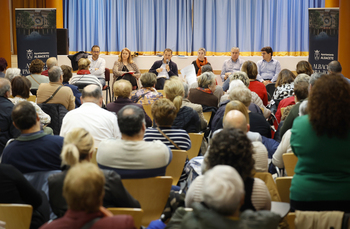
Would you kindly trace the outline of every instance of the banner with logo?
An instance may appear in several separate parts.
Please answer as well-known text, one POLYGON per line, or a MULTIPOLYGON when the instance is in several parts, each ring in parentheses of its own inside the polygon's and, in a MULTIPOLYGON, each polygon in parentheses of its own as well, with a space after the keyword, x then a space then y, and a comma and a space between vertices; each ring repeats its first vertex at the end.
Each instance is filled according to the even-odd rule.
POLYGON ((314 71, 315 72, 328 73, 327 67, 330 62, 338 59, 338 45, 339 23, 339 8, 319 8, 311 9, 310 7, 309 12, 309 61, 314 71))
MULTIPOLYGON (((17 50, 18 66, 21 70, 22 75, 30 75, 29 67, 31 62, 35 59, 39 59, 46 63, 46 60, 50 57, 57 57, 57 47, 56 24, 56 9, 44 8, 16 8, 16 22, 17 44, 17 50)), ((44 66, 44 70, 47 68, 44 66)))

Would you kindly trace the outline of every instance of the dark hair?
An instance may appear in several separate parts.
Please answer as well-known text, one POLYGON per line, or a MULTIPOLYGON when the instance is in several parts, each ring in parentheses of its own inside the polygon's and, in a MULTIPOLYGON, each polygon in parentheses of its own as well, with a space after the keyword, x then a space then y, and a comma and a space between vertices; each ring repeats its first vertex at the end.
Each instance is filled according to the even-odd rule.
POLYGON ((145 116, 144 111, 140 108, 134 105, 129 105, 125 106, 119 111, 117 115, 119 128, 121 133, 126 135, 129 136, 133 136, 140 132, 142 125, 145 121, 145 116))
POLYGON ((30 72, 30 73, 34 74, 38 73, 39 74, 41 73, 44 66, 45 65, 43 61, 39 59, 34 59, 31 63, 29 68, 30 72))
POLYGON ((63 74, 63 82, 68 82, 72 76, 72 68, 70 66, 66 65, 61 65, 61 67, 63 74))
POLYGON ((102 96, 102 91, 101 89, 97 84, 96 87, 93 91, 86 91, 86 89, 85 87, 82 91, 82 98, 88 97, 92 97, 98 99, 100 99, 102 96))
POLYGON ((342 67, 339 61, 333 61, 329 63, 328 66, 328 70, 332 72, 333 73, 338 73, 342 72, 342 67))
POLYGON ((141 83, 143 87, 154 87, 154 86, 157 82, 157 77, 154 73, 148 72, 143 74, 142 74, 140 78, 141 83))
POLYGON ((92 52, 93 50, 93 48, 99 48, 100 51, 100 47, 97 45, 93 45, 91 49, 92 52))
POLYGON ((167 52, 171 52, 172 55, 172 50, 170 48, 166 48, 164 51, 164 53, 167 52))
POLYGON ((209 164, 209 168, 212 168, 217 165, 229 165, 235 168, 244 181, 247 177, 251 177, 255 162, 252 156, 254 152, 253 151, 253 147, 251 142, 245 134, 241 130, 232 128, 233 129, 223 129, 213 137, 210 145, 208 158, 209 164))
POLYGON ((311 64, 307 61, 302 60, 304 61, 299 61, 296 66, 296 70, 297 74, 305 73, 306 74, 310 76, 313 74, 313 70, 311 64))
POLYGON ((8 64, 5 58, 0 58, 0 70, 1 72, 5 70, 7 68, 8 64))
POLYGON ((271 47, 267 46, 265 48, 264 46, 261 50, 261 52, 265 51, 268 55, 270 52, 272 57, 273 55, 273 51, 271 47))
POLYGON ((23 98, 29 98, 29 94, 31 85, 31 83, 26 77, 20 76, 16 76, 16 77, 12 79, 11 84, 12 92, 12 96, 14 97, 18 95, 23 98))
POLYGON ((283 69, 278 75, 278 77, 276 81, 275 87, 281 86, 288 83, 292 83, 296 77, 291 71, 287 69, 283 69))
POLYGON ((207 64, 201 67, 201 71, 202 73, 207 72, 213 72, 212 66, 209 64, 207 64))
POLYGON ((177 110, 175 105, 169 99, 165 98, 160 98, 162 99, 157 100, 152 104, 151 111, 153 117, 158 126, 171 126, 176 117, 177 113, 177 110))
POLYGON ((250 60, 246 61, 245 61, 242 66, 241 71, 245 72, 248 76, 249 79, 256 79, 256 78, 258 74, 257 68, 256 64, 252 61, 248 61, 250 60))
POLYGON ((19 130, 25 130, 29 129, 35 125, 37 121, 37 115, 36 111, 34 107, 31 103, 27 101, 23 101, 15 105, 12 112, 11 117, 16 126, 19 130))
POLYGON ((330 137, 346 138, 348 135, 350 127, 350 85, 343 77, 335 74, 321 76, 320 80, 316 80, 309 97, 308 108, 310 122, 313 128, 319 136, 326 134, 330 137))
POLYGON ((306 99, 308 96, 308 91, 309 83, 304 81, 300 81, 294 85, 294 93, 297 98, 299 101, 302 100, 306 99))

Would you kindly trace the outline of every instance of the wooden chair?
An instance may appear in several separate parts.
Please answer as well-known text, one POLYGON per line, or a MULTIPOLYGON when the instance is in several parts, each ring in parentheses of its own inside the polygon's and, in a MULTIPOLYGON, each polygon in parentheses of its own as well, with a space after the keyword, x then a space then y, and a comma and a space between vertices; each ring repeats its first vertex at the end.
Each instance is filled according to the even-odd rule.
POLYGON ((151 119, 153 123, 153 117, 151 111, 151 104, 142 104, 145 111, 147 115, 151 118, 151 119))
POLYGON ((109 208, 107 209, 113 213, 113 215, 130 215, 133 217, 135 226, 136 228, 140 228, 142 224, 141 224, 144 212, 143 211, 141 208, 109 208))
POLYGON ((189 133, 189 135, 191 142, 191 150, 190 148, 187 152, 188 158, 190 160, 195 157, 198 156, 200 148, 201 148, 202 140, 203 142, 204 133, 189 133))
POLYGON ((6 229, 29 229, 31 221, 32 216, 32 212, 33 210, 31 205, 23 204, 0 204, 0 221, 4 221, 6 224, 6 229))
POLYGON ((271 174, 267 172, 256 172, 254 176, 256 178, 258 178, 264 181, 269 191, 271 198, 272 202, 273 201, 281 202, 281 198, 280 197, 277 189, 276 184, 273 179, 271 174))
POLYGON ((295 222, 294 222, 296 217, 296 213, 292 212, 288 213, 287 217, 287 221, 289 225, 289 229, 295 229, 295 222))
POLYGON ((164 90, 158 90, 156 91, 163 94, 163 98, 167 98, 166 97, 164 90))
POLYGON ((298 159, 295 155, 294 153, 286 153, 282 155, 286 173, 289 176, 293 176, 294 174, 294 170, 297 163, 298 159))
POLYGON ((140 179, 123 179, 122 181, 124 186, 134 198, 138 200, 144 212, 144 215, 142 219, 142 226, 148 226, 150 222, 154 220, 159 219, 163 211, 169 196, 173 180, 172 177, 166 176, 157 177, 140 179))
POLYGON ((290 203, 290 199, 289 197, 291 184, 292 178, 291 176, 286 176, 288 177, 277 177, 276 179, 276 183, 277 189, 278 191, 282 202, 290 203))
POLYGON ((172 185, 174 185, 176 186, 181 176, 183 170, 187 155, 186 151, 182 150, 172 150, 172 153, 173 155, 171 163, 167 166, 166 171, 166 176, 171 176, 173 179, 172 185))
POLYGON ((207 122, 209 124, 212 114, 211 110, 210 112, 203 112, 204 118, 207 122))
POLYGON ((36 96, 34 95, 30 95, 28 99, 27 97, 27 101, 37 102, 36 101, 36 96))
POLYGON ((97 165, 97 159, 96 161, 97 152, 98 148, 95 148, 91 155, 91 157, 90 162, 91 162, 97 165))

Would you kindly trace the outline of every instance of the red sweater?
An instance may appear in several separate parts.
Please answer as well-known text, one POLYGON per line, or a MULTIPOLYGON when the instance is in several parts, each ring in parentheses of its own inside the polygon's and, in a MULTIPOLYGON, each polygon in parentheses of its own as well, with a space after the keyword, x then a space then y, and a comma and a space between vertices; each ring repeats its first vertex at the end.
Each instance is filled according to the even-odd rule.
POLYGON ((261 99, 265 107, 268 103, 268 97, 265 85, 262 83, 258 81, 251 81, 249 87, 250 90, 257 93, 258 95, 261 99))

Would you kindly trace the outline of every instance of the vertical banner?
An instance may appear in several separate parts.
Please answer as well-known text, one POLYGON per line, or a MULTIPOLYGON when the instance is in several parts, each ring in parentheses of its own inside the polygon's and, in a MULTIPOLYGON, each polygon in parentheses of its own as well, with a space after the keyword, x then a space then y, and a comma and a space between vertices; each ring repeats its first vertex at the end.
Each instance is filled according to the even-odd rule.
POLYGON ((327 73, 328 69, 327 67, 330 62, 338 59, 338 45, 339 23, 339 8, 323 8, 311 9, 310 7, 309 12, 309 61, 315 73, 316 72, 327 73))
MULTIPOLYGON (((29 67, 31 62, 35 59, 39 59, 46 63, 46 60, 50 57, 57 57, 57 47, 56 24, 56 9, 42 8, 16 8, 16 22, 17 44, 17 50, 18 66, 21 70, 22 75, 30 75, 29 67)), ((43 68, 46 69, 46 66, 43 68)))

